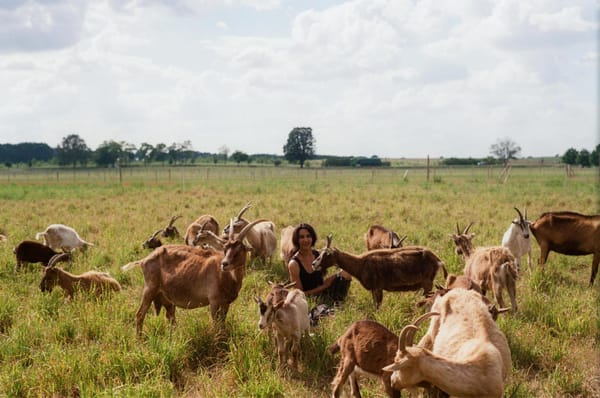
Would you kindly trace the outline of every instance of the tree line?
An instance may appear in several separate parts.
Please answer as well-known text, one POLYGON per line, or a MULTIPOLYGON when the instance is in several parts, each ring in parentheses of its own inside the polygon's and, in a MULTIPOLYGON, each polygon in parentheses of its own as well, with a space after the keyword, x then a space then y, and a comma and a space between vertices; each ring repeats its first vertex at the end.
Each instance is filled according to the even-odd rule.
MULTIPOLYGON (((340 156, 316 155, 316 141, 310 127, 295 127, 289 132, 287 141, 283 147, 283 156, 271 154, 257 154, 253 155, 237 150, 230 154, 229 148, 221 146, 218 153, 201 152, 193 150, 191 140, 169 145, 162 143, 155 145, 143 143, 138 147, 124 141, 105 141, 94 150, 90 149, 83 138, 76 134, 67 135, 55 149, 43 143, 0 144, 0 164, 10 167, 15 164, 26 164, 31 167, 36 163, 42 162, 64 166, 87 166, 95 164, 100 167, 125 167, 135 163, 147 165, 157 163, 173 165, 201 163, 215 163, 232 161, 238 164, 255 162, 279 165, 285 160, 291 163, 298 163, 302 169, 308 159, 322 159, 322 167, 375 167, 390 166, 390 161, 383 161, 375 155, 370 157, 360 156, 340 156)), ((522 149, 512 139, 505 137, 490 146, 490 156, 483 158, 441 158, 441 165, 474 165, 502 163, 506 166, 511 159, 516 159, 522 149)), ((561 157, 562 163, 584 167, 599 166, 600 143, 591 151, 583 148, 579 151, 570 147, 561 157)))

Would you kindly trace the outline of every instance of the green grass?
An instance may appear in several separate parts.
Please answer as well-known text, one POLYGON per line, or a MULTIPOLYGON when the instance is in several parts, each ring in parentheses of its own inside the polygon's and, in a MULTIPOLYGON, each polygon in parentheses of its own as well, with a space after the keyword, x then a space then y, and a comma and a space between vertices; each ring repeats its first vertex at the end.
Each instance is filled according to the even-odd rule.
MULTIPOLYGON (((288 276, 276 254, 271 267, 249 267, 238 299, 231 306, 224 330, 215 330, 206 309, 177 310, 177 325, 172 329, 163 314, 146 316, 142 339, 135 336, 134 321, 144 280, 138 268, 123 274, 119 267, 148 254, 139 245, 156 229, 165 225, 173 214, 183 215, 175 224, 182 234, 188 224, 203 214, 213 214, 222 225, 250 200, 254 203, 247 217, 272 219, 278 229, 304 221, 314 224, 322 247, 326 235, 332 233, 335 247, 354 253, 364 252, 363 235, 371 223, 382 223, 407 236, 405 243, 428 246, 444 260, 449 272, 462 273, 463 261, 456 256, 448 234, 472 221, 476 245, 497 245, 515 214, 513 207, 527 206, 530 220, 546 211, 566 209, 589 214, 600 212, 597 170, 577 170, 574 178, 567 179, 562 168, 514 168, 505 185, 498 180, 500 170, 483 168, 435 169, 428 183, 424 169, 410 169, 405 180, 403 169, 369 170, 218 167, 124 170, 121 182, 115 171, 28 171, 0 175, 0 228, 10 239, 0 249, 0 396, 92 396, 321 397, 328 397, 338 358, 330 356, 325 350, 355 319, 374 319, 396 332, 423 311, 414 305, 420 298, 419 293, 385 293, 381 310, 375 311, 370 294, 354 281, 345 304, 303 340, 300 371, 278 368, 274 342, 257 328, 258 317, 254 296, 268 292, 268 281, 284 281, 288 276), (97 244, 65 266, 76 274, 92 269, 110 272, 124 286, 121 293, 98 298, 82 295, 66 301, 59 287, 49 295, 39 292, 40 266, 33 263, 17 274, 12 247, 24 239, 32 239, 50 223, 73 225, 84 239, 97 244)), ((506 397, 590 397, 599 395, 599 280, 589 289, 591 256, 569 257, 551 253, 545 269, 524 267, 518 283, 518 313, 497 320, 511 347, 513 370, 504 392, 506 397)), ((364 397, 384 397, 379 381, 360 381, 364 397)), ((534 264, 540 251, 534 244, 534 264)))

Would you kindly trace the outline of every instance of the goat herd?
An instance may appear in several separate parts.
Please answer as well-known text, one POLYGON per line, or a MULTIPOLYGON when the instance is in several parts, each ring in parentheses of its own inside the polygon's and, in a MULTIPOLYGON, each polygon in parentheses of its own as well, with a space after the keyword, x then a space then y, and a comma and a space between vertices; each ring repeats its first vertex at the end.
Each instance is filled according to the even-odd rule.
MULTIPOLYGON (((518 214, 504 235, 501 247, 474 247, 472 241, 475 234, 469 232, 472 223, 450 235, 458 253, 465 259, 464 275, 448 275, 442 260, 428 248, 420 246, 402 246, 402 240, 395 232, 378 225, 371 226, 365 235, 367 251, 359 255, 350 254, 332 246, 331 235, 311 266, 317 271, 336 265, 345 270, 371 292, 375 307, 381 306, 384 291, 414 291, 422 289, 426 297, 419 303, 427 308, 426 313, 402 329, 398 336, 379 323, 367 320, 355 321, 329 348, 330 353, 340 352, 341 358, 333 384, 332 396, 338 397, 348 378, 353 396, 360 396, 357 380, 358 373, 381 378, 386 394, 398 398, 402 389, 426 388, 435 396, 482 397, 501 397, 511 366, 511 354, 506 338, 495 322, 498 313, 517 310, 516 287, 521 257, 526 254, 531 268, 531 231, 540 246, 540 265, 544 264, 550 251, 571 255, 593 254, 590 287, 594 282, 600 259, 600 216, 589 216, 571 212, 545 212, 534 222, 527 221, 527 213, 515 208, 518 214), (414 336, 422 322, 430 318, 428 330, 417 344, 413 345, 414 336), (439 269, 443 271, 447 286, 434 289, 434 279, 439 269), (508 291, 512 308, 504 308, 503 289, 508 291), (492 290, 495 303, 486 298, 486 290, 492 290)), ((173 225, 178 216, 172 217, 167 226, 154 232, 142 247, 154 249, 147 257, 122 266, 123 272, 139 266, 143 273, 144 285, 140 307, 136 314, 136 333, 141 334, 145 316, 152 303, 158 315, 163 306, 170 322, 175 324, 175 307, 189 309, 208 306, 213 322, 223 322, 230 306, 241 290, 249 250, 253 261, 258 258, 264 263, 269 262, 277 247, 274 223, 263 219, 249 221, 241 217, 250 206, 249 202, 219 235, 218 221, 210 215, 201 216, 187 228, 183 244, 162 244, 159 237, 176 238, 180 234, 173 225)), ((42 262, 44 269, 40 289, 47 292, 58 284, 70 297, 77 289, 95 293, 121 290, 119 283, 107 273, 91 271, 76 276, 55 265, 68 259, 73 249, 85 249, 93 244, 81 239, 74 229, 60 224, 52 224, 36 235, 36 240, 43 239, 44 243, 26 240, 15 246, 17 270, 27 263, 42 262)), ((260 312, 259 328, 272 330, 276 341, 280 365, 296 366, 301 335, 309 329, 308 304, 304 293, 290 285, 272 284, 271 290, 264 301, 256 296, 260 312)), ((293 251, 290 226, 282 230, 280 244, 282 259, 286 265, 293 251)))

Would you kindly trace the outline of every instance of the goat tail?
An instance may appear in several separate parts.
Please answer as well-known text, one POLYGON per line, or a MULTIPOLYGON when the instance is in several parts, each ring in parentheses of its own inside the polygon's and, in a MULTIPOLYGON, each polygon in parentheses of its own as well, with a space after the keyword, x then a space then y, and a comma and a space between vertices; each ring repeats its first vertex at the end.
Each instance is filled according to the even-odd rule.
POLYGON ((328 347, 328 351, 331 355, 335 354, 340 351, 340 346, 337 341, 336 341, 328 347))
POLYGON ((143 260, 136 260, 138 261, 131 262, 121 267, 121 270, 124 272, 128 271, 133 268, 137 266, 141 266, 143 260))

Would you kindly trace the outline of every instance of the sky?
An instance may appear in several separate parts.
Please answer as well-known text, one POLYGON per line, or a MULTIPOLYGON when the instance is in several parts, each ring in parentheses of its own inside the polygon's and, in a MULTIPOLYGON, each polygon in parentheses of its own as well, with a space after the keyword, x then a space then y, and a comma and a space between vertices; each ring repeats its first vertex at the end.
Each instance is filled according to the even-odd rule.
POLYGON ((56 148, 67 135, 78 134, 92 150, 109 140, 134 144, 182 143, 190 140, 195 151, 216 153, 225 148, 232 152, 280 154, 293 127, 312 127, 317 154, 346 156, 413 157, 486 157, 497 140, 508 138, 521 147, 520 157, 561 155, 569 148, 592 150, 598 143, 598 1, 582 0, 301 0, 0 0, 0 143, 42 142, 56 148))

